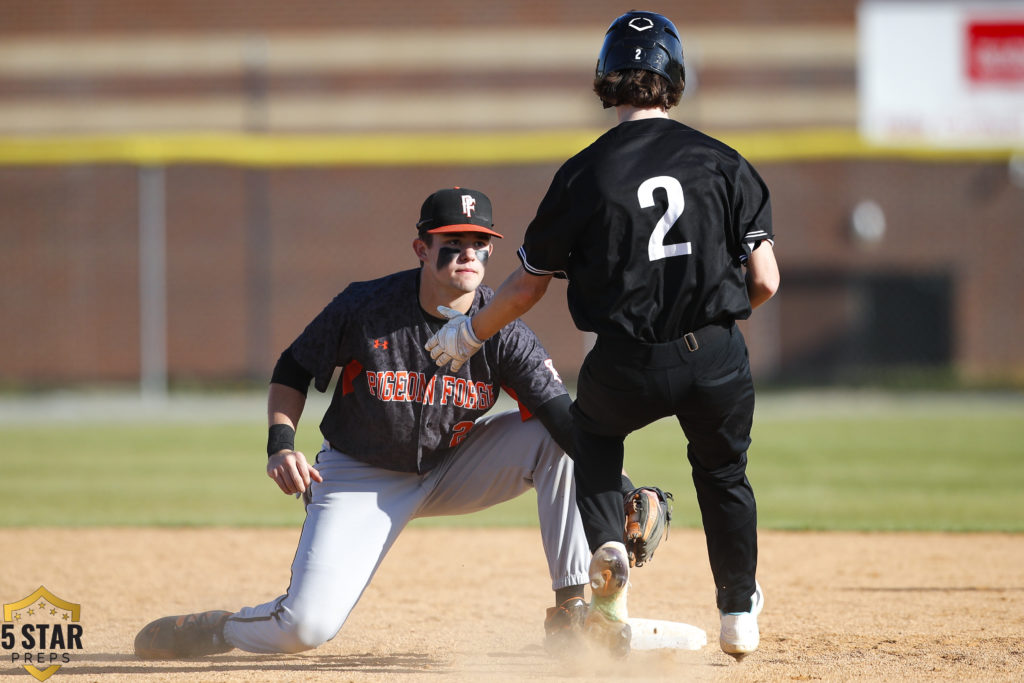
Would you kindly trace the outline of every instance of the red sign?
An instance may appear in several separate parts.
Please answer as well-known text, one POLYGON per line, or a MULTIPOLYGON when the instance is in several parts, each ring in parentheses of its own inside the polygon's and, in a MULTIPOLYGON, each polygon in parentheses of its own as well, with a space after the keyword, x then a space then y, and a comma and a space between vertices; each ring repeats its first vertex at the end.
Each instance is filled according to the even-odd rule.
POLYGON ((969 23, 967 29, 967 69, 969 81, 979 83, 1024 83, 1024 21, 1014 23, 978 22, 969 23))

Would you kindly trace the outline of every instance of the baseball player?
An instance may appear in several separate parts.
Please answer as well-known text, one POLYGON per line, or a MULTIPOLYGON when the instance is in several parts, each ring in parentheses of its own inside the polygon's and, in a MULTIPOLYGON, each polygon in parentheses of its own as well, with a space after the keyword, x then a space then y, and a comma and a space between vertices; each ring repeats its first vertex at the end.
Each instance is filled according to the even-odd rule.
MULTIPOLYGON (((576 507, 572 462, 565 453, 571 440, 571 401, 549 357, 530 329, 518 321, 499 332, 459 371, 440 371, 422 352, 423 343, 446 322, 431 315, 440 307, 473 314, 494 295, 481 281, 496 237, 489 198, 474 189, 440 189, 423 203, 413 248, 421 267, 367 282, 352 283, 322 310, 280 357, 273 371, 268 398, 269 427, 267 472, 284 493, 304 496, 307 512, 286 593, 266 603, 234 612, 214 611, 158 619, 141 630, 134 643, 137 656, 148 659, 190 657, 241 649, 254 652, 293 653, 313 648, 335 637, 388 551, 408 522, 419 517, 464 514, 492 506, 535 487, 542 539, 556 600, 544 619, 548 646, 554 650, 579 631, 587 607, 583 600, 590 554, 576 507), (319 426, 325 440, 314 464, 293 447, 309 384, 325 392, 337 368, 341 369, 331 403, 319 426), (503 389, 518 401, 520 410, 486 415, 503 389)), ((621 538, 623 498, 618 502, 621 538)))
POLYGON ((552 277, 568 278, 568 307, 577 328, 597 333, 597 342, 582 365, 573 409, 578 504, 593 557, 589 570, 594 591, 593 604, 610 620, 624 622, 629 568, 619 534, 618 483, 625 435, 664 416, 675 416, 683 430, 706 537, 721 619, 720 643, 724 652, 741 658, 759 645, 758 617, 764 597, 755 577, 757 548, 755 497, 745 473, 754 405, 754 391, 744 339, 735 324, 776 293, 778 282, 768 188, 748 162, 727 145, 669 118, 667 110, 678 103, 684 86, 683 52, 677 29, 666 17, 651 12, 631 11, 614 20, 607 32, 597 62, 594 90, 605 107, 615 107, 620 122, 557 171, 518 252, 522 266, 503 283, 493 300, 477 313, 455 317, 426 346, 440 366, 465 362, 491 335, 539 301, 552 277))

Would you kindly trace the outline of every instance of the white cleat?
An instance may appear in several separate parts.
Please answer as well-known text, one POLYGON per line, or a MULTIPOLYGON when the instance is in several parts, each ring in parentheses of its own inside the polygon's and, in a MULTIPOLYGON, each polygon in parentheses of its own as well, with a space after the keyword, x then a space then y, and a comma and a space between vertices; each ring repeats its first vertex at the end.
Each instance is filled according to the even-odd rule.
POLYGON ((755 582, 755 591, 751 598, 751 608, 749 612, 729 613, 720 612, 721 620, 720 647, 723 651, 739 660, 748 654, 756 651, 759 645, 759 631, 757 619, 763 608, 764 600, 763 592, 759 583, 755 582))
POLYGON ((620 542, 609 542, 597 549, 592 557, 589 573, 592 596, 584 628, 591 642, 619 658, 628 655, 630 649, 631 629, 628 620, 627 599, 629 572, 629 560, 624 544, 620 542))

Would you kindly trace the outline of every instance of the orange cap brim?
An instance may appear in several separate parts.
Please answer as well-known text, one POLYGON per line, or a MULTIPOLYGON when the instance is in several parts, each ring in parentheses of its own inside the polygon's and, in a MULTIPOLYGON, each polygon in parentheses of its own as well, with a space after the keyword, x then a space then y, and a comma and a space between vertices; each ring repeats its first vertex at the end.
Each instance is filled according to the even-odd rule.
POLYGON ((503 238, 503 236, 492 229, 483 226, 471 224, 454 224, 428 230, 426 232, 430 234, 469 232, 487 234, 499 238, 503 238))

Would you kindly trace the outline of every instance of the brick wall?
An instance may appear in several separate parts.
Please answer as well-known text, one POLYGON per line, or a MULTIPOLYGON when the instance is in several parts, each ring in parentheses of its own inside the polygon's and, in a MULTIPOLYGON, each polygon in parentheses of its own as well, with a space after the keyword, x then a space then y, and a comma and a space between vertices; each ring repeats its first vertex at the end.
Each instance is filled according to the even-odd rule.
MULTIPOLYGON (((48 69, 0 64, 0 134, 44 135, 50 133, 159 128, 167 111, 194 112, 220 97, 236 120, 217 126, 221 109, 195 119, 199 129, 246 128, 253 87, 230 35, 320 36, 325 32, 369 29, 388 51, 387 30, 502 28, 566 28, 577 42, 552 66, 520 68, 515 43, 486 71, 460 59, 426 78, 413 68, 351 69, 344 60, 268 71, 263 84, 268 103, 302 104, 305 112, 394 91, 417 97, 441 91, 457 97, 490 86, 503 89, 510 105, 533 96, 535 83, 544 82, 547 95, 580 92, 586 113, 559 126, 604 126, 607 120, 586 91, 586 70, 592 67, 592 27, 605 25, 625 7, 611 2, 419 2, 391 0, 357 5, 319 0, 285 2, 108 0, 13 0, 4 4, 0 38, 53 59, 48 69), (121 69, 125 61, 156 59, 131 40, 142 33, 160 50, 176 48, 167 37, 185 36, 188 46, 220 55, 180 73, 162 67, 121 69), (109 65, 72 73, 81 50, 111 48, 109 65)), ((945 334, 948 363, 968 377, 1024 380, 1022 289, 1015 262, 1023 247, 1024 190, 1010 181, 1005 163, 823 162, 758 164, 772 191, 784 288, 744 326, 759 376, 785 379, 808 367, 822 368, 820 378, 839 368, 856 370, 865 344, 888 345, 912 360, 915 340, 945 334), (889 337, 874 324, 880 288, 914 280, 950 293, 947 318, 911 310, 889 337), (848 215, 865 198, 881 205, 889 228, 879 244, 865 245, 851 238, 848 215), (908 335, 906 324, 923 328, 922 336, 908 335)), ((517 263, 513 253, 556 164, 491 167, 331 168, 254 171, 220 165, 171 167, 167 171, 168 370, 177 382, 265 378, 277 354, 345 283, 413 266, 411 226, 423 196, 442 186, 478 186, 493 197, 498 222, 508 236, 492 261, 488 281, 493 286, 517 263)), ((0 387, 136 380, 139 368, 138 168, 74 165, 62 167, 0 167, 0 387)), ((670 3, 659 8, 693 35, 696 96, 678 109, 677 118, 706 129, 855 124, 854 1, 728 0, 714 3, 670 3), (804 57, 792 59, 793 42, 804 44, 804 57)), ((549 296, 527 316, 567 376, 577 368, 586 342, 567 319, 563 283, 554 283, 549 296)), ((420 99, 403 125, 437 129, 420 99)), ((354 124, 340 110, 329 131, 354 124)), ((493 115, 485 114, 471 126, 494 126, 493 115)), ((551 114, 576 105, 568 97, 551 114)), ((275 130, 301 127, 286 119, 275 130)))
MULTIPOLYGON (((256 172, 220 166, 172 167, 167 173, 167 206, 169 365, 174 380, 225 380, 265 376, 277 355, 328 300, 347 283, 417 265, 410 247, 421 199, 437 188, 456 184, 484 189, 493 198, 497 225, 506 235, 490 265, 487 282, 494 287, 517 263, 513 253, 554 169, 554 164, 507 167, 462 167, 290 169, 256 172), (270 273, 250 271, 252 188, 262 193, 270 239, 255 246, 270 254, 270 273)), ((1022 290, 1016 264, 1024 245, 1018 218, 1024 214, 1024 191, 1008 182, 1004 165, 844 162, 763 164, 759 168, 772 190, 783 290, 745 325, 755 366, 762 377, 796 375, 812 359, 823 366, 870 360, 858 357, 856 337, 837 350, 833 337, 861 333, 875 320, 862 290, 876 278, 894 275, 946 278, 952 290, 949 330, 937 320, 906 318, 929 334, 949 334, 950 364, 971 378, 1021 378, 1024 373, 1022 290), (886 213, 888 228, 881 243, 860 245, 851 235, 848 222, 850 209, 862 199, 874 199, 886 213)), ((5 332, 0 337, 1 383, 34 385, 81 381, 131 381, 138 373, 138 295, 137 178, 135 169, 118 167, 0 169, 0 300, 5 332)), ((582 357, 585 340, 572 326, 564 305, 564 283, 556 282, 542 304, 527 317, 566 374, 572 376, 582 357)), ((895 326, 890 332, 872 329, 872 338, 913 359, 913 335, 895 326)))
MULTIPOLYGON (((462 0, 381 0, 359 3, 324 0, 255 1, 251 0, 177 0, 172 2, 147 0, 11 0, 5 4, 0 35, 20 35, 54 33, 79 34, 148 31, 268 31, 391 26, 400 27, 436 26, 449 27, 551 24, 569 26, 590 23, 605 24, 630 7, 606 0, 563 0, 559 2, 536 0, 485 2, 462 0)), ((803 22, 852 23, 857 2, 853 0, 834 0, 811 2, 804 0, 726 0, 717 2, 669 2, 656 8, 679 23, 743 23, 762 24, 803 22)))

